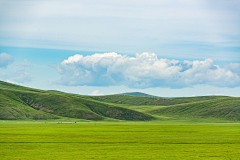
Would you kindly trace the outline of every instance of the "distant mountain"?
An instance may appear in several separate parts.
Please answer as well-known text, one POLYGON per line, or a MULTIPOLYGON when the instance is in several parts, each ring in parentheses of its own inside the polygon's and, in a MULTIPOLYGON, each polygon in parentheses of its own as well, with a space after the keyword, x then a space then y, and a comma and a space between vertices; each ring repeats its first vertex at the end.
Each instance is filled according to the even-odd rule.
POLYGON ((137 92, 126 92, 128 93, 116 94, 119 95, 125 95, 129 96, 142 97, 149 97, 160 98, 162 98, 157 96, 146 94, 147 93, 137 92))

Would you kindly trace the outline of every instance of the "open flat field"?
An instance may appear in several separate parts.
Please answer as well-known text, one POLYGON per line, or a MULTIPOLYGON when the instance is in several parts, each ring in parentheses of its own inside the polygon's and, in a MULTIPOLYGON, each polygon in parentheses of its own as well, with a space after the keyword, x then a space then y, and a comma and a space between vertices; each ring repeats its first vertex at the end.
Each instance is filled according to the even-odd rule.
POLYGON ((59 123, 47 121, 47 124, 42 121, 0 121, 0 160, 13 159, 101 159, 215 159, 219 160, 224 159, 239 159, 240 155, 240 123, 218 123, 164 122, 101 122, 95 122, 59 123))

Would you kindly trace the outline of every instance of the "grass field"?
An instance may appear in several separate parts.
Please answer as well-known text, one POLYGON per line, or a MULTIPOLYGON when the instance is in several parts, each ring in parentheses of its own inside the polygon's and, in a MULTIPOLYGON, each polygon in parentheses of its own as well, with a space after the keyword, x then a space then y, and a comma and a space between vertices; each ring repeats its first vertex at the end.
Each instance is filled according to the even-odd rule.
POLYGON ((240 155, 240 123, 207 123, 175 122, 171 121, 165 122, 113 122, 81 122, 69 124, 70 123, 59 123, 48 121, 45 124, 44 121, 0 121, 0 159, 4 160, 21 159, 110 159, 196 159, 215 159, 219 160, 224 159, 239 159, 240 155))
POLYGON ((213 96, 189 97, 168 99, 164 98, 144 97, 137 97, 125 95, 93 96, 74 95, 56 91, 47 91, 24 87, 0 81, 0 160, 39 159, 55 159, 53 160, 68 159, 132 159, 170 159, 174 160, 179 159, 215 159, 219 160, 224 159, 240 159, 240 97, 213 96))

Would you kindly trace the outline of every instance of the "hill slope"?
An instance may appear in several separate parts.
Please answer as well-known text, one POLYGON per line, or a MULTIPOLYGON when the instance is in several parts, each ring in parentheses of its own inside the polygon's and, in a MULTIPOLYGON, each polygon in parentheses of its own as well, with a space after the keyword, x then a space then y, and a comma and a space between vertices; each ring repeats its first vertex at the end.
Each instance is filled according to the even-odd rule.
MULTIPOLYGON (((30 119, 38 120, 39 119, 55 119, 59 118, 58 116, 46 113, 42 111, 38 110, 36 110, 28 106, 17 97, 13 95, 9 96, 4 95, 4 94, 0 94, 0 119, 5 120, 9 120, 30 119)), ((2 90, 0 90, 1 93, 2 93, 2 90)))
POLYGON ((221 119, 230 120, 235 120, 239 121, 240 119, 240 98, 230 97, 226 97, 228 98, 223 98, 219 99, 211 100, 200 102, 196 102, 181 104, 174 105, 157 109, 155 110, 150 111, 150 113, 156 115, 172 117, 179 118, 198 118, 202 119, 207 118, 221 119))
POLYGON ((0 119, 49 119, 62 117, 66 117, 82 119, 97 120, 102 120, 106 118, 111 118, 125 120, 149 120, 155 118, 150 115, 132 110, 112 105, 106 104, 92 100, 83 98, 85 96, 79 96, 65 93, 61 93, 49 91, 42 91, 11 84, 5 82, 1 83, 0 92, 0 114, 0 119))
POLYGON ((140 97, 121 95, 110 95, 106 96, 89 96, 91 99, 103 102, 120 104, 139 105, 155 105, 166 106, 178 104, 193 102, 209 100, 216 99, 226 98, 226 96, 209 96, 193 97, 179 98, 169 99, 163 98, 145 97, 140 97))
POLYGON ((211 96, 191 97, 170 99, 149 97, 141 97, 122 95, 96 96, 86 96, 71 94, 55 91, 49 91, 39 90, 12 84, 0 81, 0 119, 56 119, 66 117, 79 119, 98 120, 115 119, 136 121, 157 119, 162 117, 178 119, 221 119, 235 121, 240 121, 240 98, 229 97, 225 96, 211 96))
POLYGON ((31 88, 18 85, 6 82, 0 80, 0 88, 5 89, 17 90, 24 91, 40 92, 45 92, 47 91, 36 89, 31 88))

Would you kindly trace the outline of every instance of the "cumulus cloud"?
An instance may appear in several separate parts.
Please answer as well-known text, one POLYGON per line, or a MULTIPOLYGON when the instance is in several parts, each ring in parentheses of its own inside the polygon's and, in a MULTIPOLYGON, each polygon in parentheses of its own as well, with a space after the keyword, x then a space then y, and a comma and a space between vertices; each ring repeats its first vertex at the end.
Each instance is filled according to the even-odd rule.
POLYGON ((225 67, 227 68, 233 72, 235 73, 239 73, 237 74, 240 75, 240 63, 231 63, 225 67))
POLYGON ((8 72, 10 73, 0 72, 0 78, 4 80, 5 79, 8 81, 6 82, 14 83, 16 82, 21 84, 26 83, 32 81, 32 78, 28 72, 26 72, 26 70, 21 68, 19 69, 15 70, 17 71, 8 72))
POLYGON ((14 59, 10 54, 2 53, 0 55, 0 67, 7 67, 8 64, 9 66, 9 64, 14 62, 14 59))
POLYGON ((99 91, 100 90, 96 90, 94 91, 90 94, 88 95, 96 96, 100 95, 104 95, 104 93, 99 91))
POLYGON ((179 88, 190 87, 199 84, 205 84, 222 87, 235 87, 240 85, 240 79, 239 74, 229 69, 222 68, 217 65, 214 65, 212 59, 206 59, 202 61, 197 60, 191 61, 185 60, 183 61, 158 58, 156 54, 152 53, 146 53, 138 54, 134 57, 131 57, 113 52, 110 53, 96 54, 89 56, 85 56, 77 54, 66 59, 62 63, 55 67, 61 75, 61 79, 56 82, 63 85, 78 86, 84 85, 93 86, 102 86, 125 85, 132 88, 166 87, 175 88, 179 88))

